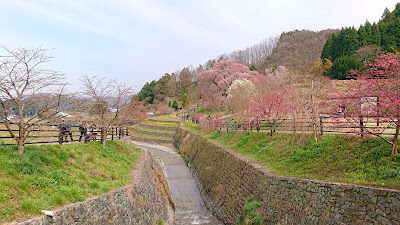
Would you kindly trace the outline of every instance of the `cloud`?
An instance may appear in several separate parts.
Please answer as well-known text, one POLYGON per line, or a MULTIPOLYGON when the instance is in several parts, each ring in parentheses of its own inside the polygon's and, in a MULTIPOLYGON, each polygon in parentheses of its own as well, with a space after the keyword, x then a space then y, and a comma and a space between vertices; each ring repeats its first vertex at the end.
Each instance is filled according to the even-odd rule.
POLYGON ((174 12, 170 8, 166 7, 159 3, 155 3, 152 1, 141 0, 125 1, 117 1, 121 7, 129 7, 129 10, 142 19, 151 24, 174 34, 181 37, 184 37, 193 41, 200 43, 230 47, 234 44, 233 38, 230 38, 224 35, 220 32, 211 30, 201 26, 197 25, 192 21, 189 20, 190 18, 178 16, 178 12, 174 12))
POLYGON ((3 3, 16 6, 27 10, 30 12, 34 12, 37 14, 43 15, 45 16, 79 28, 85 30, 89 31, 94 33, 117 41, 130 42, 133 40, 129 38, 128 39, 127 35, 121 35, 120 32, 110 29, 105 29, 104 23, 99 22, 99 20, 106 21, 113 21, 112 17, 109 17, 95 12, 90 10, 82 5, 82 4, 67 0, 61 1, 70 7, 85 13, 81 15, 91 15, 93 20, 82 19, 67 13, 65 10, 59 10, 52 8, 43 6, 39 3, 35 3, 25 0, 5 0, 3 3))

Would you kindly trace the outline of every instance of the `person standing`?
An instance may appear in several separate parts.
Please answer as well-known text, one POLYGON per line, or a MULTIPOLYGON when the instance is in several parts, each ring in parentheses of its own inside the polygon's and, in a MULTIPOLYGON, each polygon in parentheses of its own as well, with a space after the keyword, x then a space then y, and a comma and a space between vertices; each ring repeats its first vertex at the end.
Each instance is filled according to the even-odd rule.
POLYGON ((87 131, 86 122, 84 121, 80 124, 79 129, 80 133, 79 142, 81 142, 82 138, 83 136, 85 141, 86 139, 87 131))
POLYGON ((72 131, 72 126, 70 122, 67 122, 65 126, 66 128, 66 141, 68 141, 67 139, 69 134, 71 141, 72 142, 73 142, 72 131))

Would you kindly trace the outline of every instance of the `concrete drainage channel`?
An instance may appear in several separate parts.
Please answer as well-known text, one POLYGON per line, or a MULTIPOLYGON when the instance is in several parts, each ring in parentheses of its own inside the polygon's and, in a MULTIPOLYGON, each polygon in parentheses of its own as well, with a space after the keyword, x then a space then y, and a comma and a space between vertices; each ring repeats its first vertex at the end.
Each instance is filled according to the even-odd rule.
POLYGON ((211 224, 215 225, 222 224, 217 218, 213 216, 211 212, 207 209, 201 197, 200 192, 188 168, 180 155, 175 152, 174 149, 164 146, 137 142, 133 142, 133 144, 142 149, 148 151, 160 159, 164 165, 167 181, 175 208, 175 224, 179 225, 196 224, 211 224))

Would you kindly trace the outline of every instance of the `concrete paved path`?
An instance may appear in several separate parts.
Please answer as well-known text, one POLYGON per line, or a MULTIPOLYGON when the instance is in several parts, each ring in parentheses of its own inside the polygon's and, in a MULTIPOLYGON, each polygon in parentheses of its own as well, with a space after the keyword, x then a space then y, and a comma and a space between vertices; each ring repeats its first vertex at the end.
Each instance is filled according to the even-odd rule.
POLYGON ((174 149, 165 146, 136 142, 132 142, 138 147, 149 151, 158 157, 163 161, 167 175, 167 181, 170 187, 173 201, 175 206, 175 224, 179 225, 198 224, 207 224, 218 225, 222 223, 208 211, 201 197, 198 187, 185 163, 179 154, 176 153, 174 149))

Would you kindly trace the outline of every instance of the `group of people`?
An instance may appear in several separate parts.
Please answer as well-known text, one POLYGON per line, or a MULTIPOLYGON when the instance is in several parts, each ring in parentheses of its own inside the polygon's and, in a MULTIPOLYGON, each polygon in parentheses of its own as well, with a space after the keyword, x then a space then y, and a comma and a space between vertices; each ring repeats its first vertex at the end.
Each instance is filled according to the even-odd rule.
MULTIPOLYGON (((85 121, 83 121, 79 126, 79 130, 80 134, 79 138, 79 142, 82 142, 82 138, 85 142, 85 143, 91 140, 95 141, 97 140, 97 136, 96 125, 93 123, 89 123, 89 124, 85 121)), ((64 142, 68 142, 68 136, 70 137, 70 141, 73 142, 72 128, 72 124, 70 122, 64 122, 64 119, 62 125, 61 123, 60 130, 61 128, 60 137, 60 141, 64 142)))

